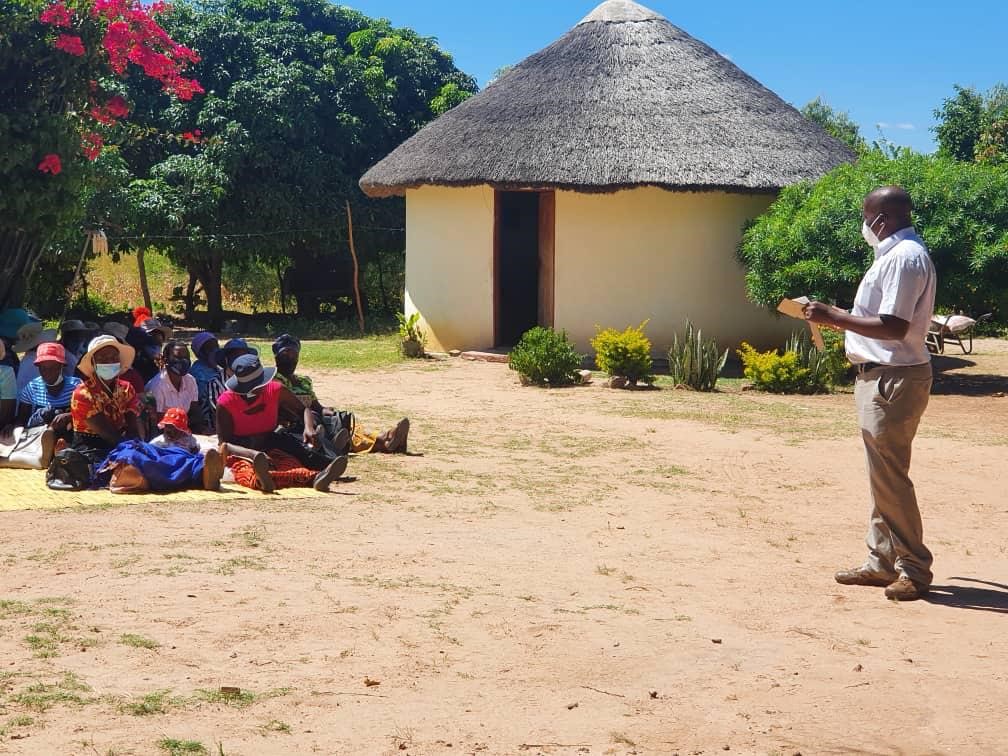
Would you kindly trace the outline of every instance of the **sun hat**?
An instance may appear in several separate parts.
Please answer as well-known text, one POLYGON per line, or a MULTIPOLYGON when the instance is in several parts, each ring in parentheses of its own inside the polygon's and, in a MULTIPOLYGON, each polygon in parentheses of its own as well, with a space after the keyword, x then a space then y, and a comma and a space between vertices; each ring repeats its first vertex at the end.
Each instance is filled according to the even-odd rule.
POLYGON ((93 358, 95 353, 106 347, 113 347, 118 350, 120 358, 120 375, 131 367, 135 356, 135 349, 130 345, 121 343, 113 335, 99 335, 89 343, 87 352, 83 355, 78 363, 77 368, 85 377, 90 378, 94 375, 94 365, 93 358))
POLYGON ((205 346, 212 341, 217 341, 216 337, 213 333, 206 331, 201 331, 194 336, 191 341, 192 352, 198 357, 205 346))
POLYGON ((127 325, 114 321, 108 321, 101 327, 104 334, 113 336, 113 337, 122 342, 126 341, 129 332, 129 328, 127 325))
POLYGON ((234 375, 225 382, 226 388, 237 393, 246 394, 272 380, 276 373, 276 369, 272 367, 264 367, 256 354, 246 354, 235 359, 231 366, 234 375))
POLYGON ((165 341, 170 340, 173 336, 173 330, 155 318, 150 318, 142 322, 140 327, 146 334, 161 333, 165 341))
POLYGON ((69 319, 64 321, 60 324, 59 331, 61 336, 69 333, 78 332, 85 332, 90 330, 84 322, 76 319, 69 319))
POLYGON ((43 342, 37 348, 34 363, 37 365, 42 362, 57 362, 63 365, 67 365, 65 348, 61 344, 54 342, 43 342))
POLYGON ((24 326, 31 323, 38 323, 39 330, 41 330, 41 324, 39 320, 26 310, 22 308, 8 308, 0 311, 0 336, 9 340, 14 340, 18 338, 19 330, 24 326))
POLYGON ((31 322, 21 326, 17 333, 17 339, 11 350, 17 353, 23 353, 35 348, 39 344, 45 341, 54 341, 57 337, 57 333, 55 329, 44 329, 41 322, 31 322))
POLYGON ((217 365, 223 367, 230 367, 228 360, 228 353, 231 352, 241 351, 247 354, 258 355, 258 350, 249 346, 245 339, 238 338, 231 339, 215 352, 215 360, 217 365))
POLYGON ((272 351, 275 357, 281 351, 288 348, 293 348, 300 352, 301 346, 301 342, 295 337, 289 334, 283 334, 275 339, 272 345, 272 351))
POLYGON ((186 433, 190 433, 187 413, 182 409, 178 407, 172 407, 167 409, 157 427, 163 429, 167 426, 172 426, 178 430, 186 433))

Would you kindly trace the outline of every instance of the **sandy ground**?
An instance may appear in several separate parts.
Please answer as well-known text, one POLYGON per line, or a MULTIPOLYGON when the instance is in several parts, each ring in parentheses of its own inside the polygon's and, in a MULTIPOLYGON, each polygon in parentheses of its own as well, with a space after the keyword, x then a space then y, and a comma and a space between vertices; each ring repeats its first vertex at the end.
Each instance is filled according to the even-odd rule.
POLYGON ((197 742, 214 754, 512 754, 525 753, 1008 754, 1008 562, 1004 465, 1008 425, 1008 347, 988 340, 967 360, 947 360, 915 448, 915 476, 935 561, 936 586, 928 601, 900 604, 885 601, 881 589, 840 587, 831 580, 834 569, 860 563, 867 510, 864 472, 851 395, 791 398, 744 393, 630 392, 592 387, 549 391, 520 387, 505 366, 449 361, 376 372, 318 375, 320 393, 376 426, 408 414, 414 421, 411 448, 423 456, 357 458, 335 496, 315 501, 129 505, 103 509, 4 513, 0 554, 0 752, 32 754, 200 753, 197 742), (222 685, 241 688, 238 696, 221 696, 222 685))

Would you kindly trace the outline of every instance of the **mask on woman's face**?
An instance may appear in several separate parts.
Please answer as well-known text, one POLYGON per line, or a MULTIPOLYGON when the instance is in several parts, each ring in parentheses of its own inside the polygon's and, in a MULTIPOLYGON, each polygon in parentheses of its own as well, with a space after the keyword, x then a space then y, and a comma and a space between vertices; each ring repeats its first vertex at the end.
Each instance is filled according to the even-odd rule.
POLYGON ((186 358, 170 358, 167 363, 167 370, 172 373, 178 376, 183 376, 189 373, 191 366, 190 360, 186 358))
POLYGON ((121 373, 121 366, 119 362, 115 363, 99 363, 94 365, 95 372, 100 379, 107 381, 114 379, 121 373))
POLYGON ((45 385, 50 388, 58 388, 65 382, 65 377, 61 372, 58 377, 53 383, 45 382, 45 385))

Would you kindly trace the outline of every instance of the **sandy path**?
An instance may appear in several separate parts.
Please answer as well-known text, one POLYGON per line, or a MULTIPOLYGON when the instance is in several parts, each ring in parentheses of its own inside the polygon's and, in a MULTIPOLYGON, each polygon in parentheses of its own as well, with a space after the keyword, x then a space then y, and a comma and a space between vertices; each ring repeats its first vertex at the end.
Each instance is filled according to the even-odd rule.
MULTIPOLYGON (((885 602, 880 589, 841 588, 831 573, 862 558, 866 484, 850 396, 787 398, 734 393, 706 397, 674 391, 625 393, 596 387, 550 391, 520 388, 504 366, 453 362, 372 373, 319 376, 319 391, 375 426, 407 413, 415 421, 411 447, 425 456, 357 458, 349 471, 359 477, 327 500, 118 507, 104 510, 6 513, 0 550, 0 752, 35 754, 148 754, 166 737, 200 742, 217 755, 312 753, 758 753, 1006 753, 1008 690, 1008 580, 1003 473, 1008 433, 1008 399, 989 396, 997 380, 982 379, 981 396, 935 395, 915 450, 915 470, 939 586, 928 603, 885 602), (238 686, 252 695, 219 701, 219 686, 238 686), (125 644, 124 633, 157 642, 155 649, 125 644)), ((1001 343, 985 342, 960 374, 1008 374, 1008 354, 1001 343)))

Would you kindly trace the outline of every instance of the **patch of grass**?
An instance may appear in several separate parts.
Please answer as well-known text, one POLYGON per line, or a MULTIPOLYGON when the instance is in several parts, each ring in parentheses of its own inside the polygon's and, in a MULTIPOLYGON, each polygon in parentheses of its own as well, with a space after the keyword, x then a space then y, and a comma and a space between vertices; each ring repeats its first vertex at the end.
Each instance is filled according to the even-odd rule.
POLYGON ((36 721, 33 717, 26 715, 22 715, 11 718, 7 723, 7 727, 29 727, 34 725, 36 721))
POLYGON ((218 568, 217 572, 222 575, 233 575, 238 569, 255 570, 266 570, 266 565, 263 559, 258 557, 236 557, 223 562, 218 568))
POLYGON ((245 546, 251 548, 258 548, 265 540, 266 534, 264 526, 256 526, 242 530, 235 536, 241 538, 245 546))
POLYGON ((277 688, 258 694, 250 690, 242 690, 238 693, 228 693, 217 690, 209 690, 201 689, 194 692, 193 699, 201 702, 226 705, 238 708, 244 708, 260 700, 286 695, 291 692, 293 688, 277 688))
POLYGON ((290 725, 282 721, 273 719, 261 726, 261 729, 265 732, 275 732, 287 734, 291 734, 291 729, 290 725))
POLYGON ((32 633, 24 638, 25 642, 32 651, 35 658, 52 658, 58 655, 60 644, 71 639, 62 633, 63 626, 50 623, 43 622, 32 624, 32 633))
POLYGON ((614 731, 609 734, 612 743, 626 745, 630 747, 636 747, 636 743, 624 733, 614 731))
POLYGON ((601 564, 596 567, 596 573, 603 576, 610 576, 616 573, 618 569, 601 564))
POLYGON ((122 705, 121 710, 134 716, 147 716, 167 713, 169 709, 185 705, 185 699, 180 697, 172 697, 168 689, 151 692, 122 705))
POLYGON ((160 647, 160 643, 152 639, 136 634, 123 634, 120 638, 120 644, 132 647, 153 650, 160 647))
MULTIPOLYGON (((399 348, 399 339, 397 334, 373 334, 355 338, 339 338, 326 341, 303 341, 298 370, 317 368, 362 370, 384 368, 400 363, 404 359, 399 348)), ((264 340, 254 340, 249 343, 258 348, 261 354, 270 355, 271 342, 264 340)))
POLYGON ((57 683, 36 683, 9 697, 9 701, 19 704, 31 710, 42 713, 58 704, 88 705, 98 700, 82 695, 91 691, 89 686, 82 682, 72 673, 67 672, 57 683))
POLYGON ((157 747, 171 756, 184 756, 187 754, 207 754, 209 753, 205 746, 198 741, 188 740, 181 740, 165 737, 157 742, 157 747))

